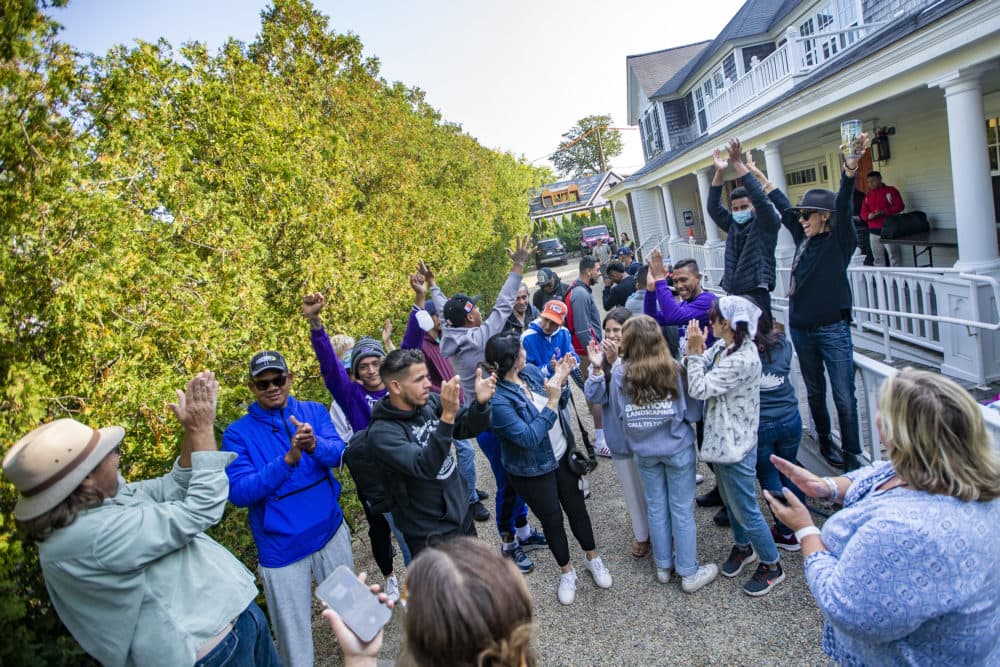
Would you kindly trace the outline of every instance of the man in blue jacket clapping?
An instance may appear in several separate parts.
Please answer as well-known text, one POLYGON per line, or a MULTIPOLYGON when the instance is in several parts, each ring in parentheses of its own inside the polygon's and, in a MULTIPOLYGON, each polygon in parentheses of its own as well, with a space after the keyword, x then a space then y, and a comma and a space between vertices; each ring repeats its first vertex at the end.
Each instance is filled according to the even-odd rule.
POLYGON ((249 508, 249 523, 258 551, 258 558, 272 627, 275 631, 284 666, 313 665, 313 646, 311 629, 312 581, 322 582, 340 563, 354 569, 349 530, 339 504, 340 486, 330 469, 340 464, 344 446, 333 425, 326 407, 319 403, 300 401, 290 395, 292 376, 281 353, 266 350, 251 358, 249 389, 257 400, 248 407, 248 414, 230 425, 224 433, 222 449, 238 455, 226 470, 230 483, 229 499, 235 505, 249 508))

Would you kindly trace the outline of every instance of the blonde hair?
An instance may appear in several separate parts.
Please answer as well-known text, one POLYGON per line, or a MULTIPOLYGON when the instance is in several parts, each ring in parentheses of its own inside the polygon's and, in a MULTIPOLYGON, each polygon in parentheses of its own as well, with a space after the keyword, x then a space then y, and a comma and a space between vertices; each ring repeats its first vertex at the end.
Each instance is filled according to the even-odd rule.
POLYGON ((340 358, 344 352, 354 347, 356 343, 354 338, 346 334, 336 334, 331 337, 331 344, 334 349, 336 355, 340 358))
POLYGON ((624 366, 623 384, 626 392, 632 402, 638 405, 647 405, 663 399, 676 400, 680 395, 680 367, 671 354, 657 322, 649 315, 636 315, 624 321, 620 353, 624 366))
POLYGON ((899 475, 912 487, 929 493, 948 495, 964 501, 988 501, 1000 496, 1000 457, 995 453, 978 405, 969 394, 955 382, 936 373, 906 368, 883 384, 878 403, 881 434, 886 442, 889 457, 899 475))
POLYGON ((535 667, 536 659, 531 643, 534 635, 532 599, 523 577, 511 562, 481 540, 469 537, 459 537, 425 549, 411 564, 406 581, 408 596, 404 627, 403 649, 397 664, 404 667, 429 667, 433 665, 472 667, 535 667))

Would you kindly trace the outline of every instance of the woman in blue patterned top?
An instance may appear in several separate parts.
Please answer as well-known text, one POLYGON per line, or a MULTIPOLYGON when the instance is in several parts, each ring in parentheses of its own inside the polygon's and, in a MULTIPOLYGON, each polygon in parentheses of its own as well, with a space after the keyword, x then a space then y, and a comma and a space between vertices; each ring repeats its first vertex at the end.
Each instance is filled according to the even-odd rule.
POLYGON ((907 369, 886 381, 880 395, 876 424, 889 459, 835 478, 821 478, 776 456, 771 459, 808 496, 843 502, 844 508, 826 521, 821 532, 815 527, 805 506, 786 489, 783 503, 768 492, 764 494, 776 515, 795 532, 802 546, 807 582, 825 619, 823 650, 841 665, 1000 665, 1000 515, 1000 458, 993 449, 979 408, 970 395, 955 383, 934 373, 907 369))

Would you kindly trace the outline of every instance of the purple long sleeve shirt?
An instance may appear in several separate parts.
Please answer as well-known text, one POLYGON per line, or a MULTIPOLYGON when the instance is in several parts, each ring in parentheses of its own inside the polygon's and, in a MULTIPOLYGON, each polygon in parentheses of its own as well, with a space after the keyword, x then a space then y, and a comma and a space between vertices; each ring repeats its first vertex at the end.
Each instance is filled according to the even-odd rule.
POLYGON ((665 279, 655 281, 655 291, 646 290, 644 304, 644 313, 654 318, 660 325, 675 325, 679 327, 679 334, 681 339, 686 338, 686 329, 688 322, 692 319, 698 320, 700 327, 708 329, 708 336, 706 342, 706 347, 710 347, 715 341, 709 321, 708 314, 713 302, 718 298, 710 292, 704 291, 696 297, 690 301, 677 302, 665 279))
POLYGON ((373 392, 366 391, 362 385, 351 380, 346 370, 335 352, 329 337, 324 328, 311 330, 310 336, 313 349, 319 363, 324 382, 329 392, 345 414, 354 431, 357 432, 366 428, 370 422, 372 406, 388 393, 383 389, 373 392))

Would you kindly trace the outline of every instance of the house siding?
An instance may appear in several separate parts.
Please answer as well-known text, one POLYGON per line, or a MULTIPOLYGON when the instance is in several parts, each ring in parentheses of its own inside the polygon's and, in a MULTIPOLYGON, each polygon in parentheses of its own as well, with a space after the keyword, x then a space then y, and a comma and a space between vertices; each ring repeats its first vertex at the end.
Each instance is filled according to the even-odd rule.
POLYGON ((637 218, 636 223, 638 238, 642 246, 652 239, 659 239, 667 236, 667 226, 662 213, 662 200, 657 189, 645 189, 635 192, 633 201, 637 218))

